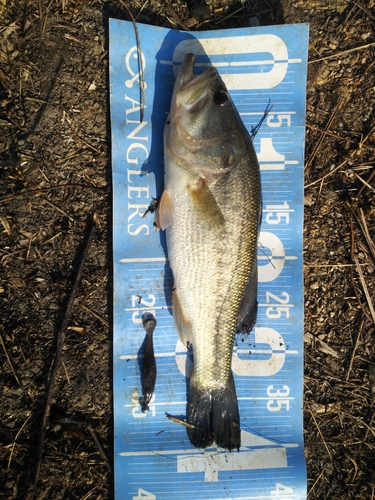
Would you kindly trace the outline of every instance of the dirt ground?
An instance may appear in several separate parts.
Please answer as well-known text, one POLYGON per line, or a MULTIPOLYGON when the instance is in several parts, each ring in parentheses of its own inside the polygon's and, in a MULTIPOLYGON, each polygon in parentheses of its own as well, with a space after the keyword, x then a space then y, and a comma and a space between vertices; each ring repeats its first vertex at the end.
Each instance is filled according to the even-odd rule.
MULTIPOLYGON (((111 175, 108 69, 108 17, 131 20, 123 0, 0 0, 0 261, 0 366, 1 374, 0 417, 0 499, 113 499, 112 447, 113 431, 111 396, 111 324, 112 320, 111 175), (53 392, 44 450, 36 485, 33 477, 50 370, 57 348, 57 338, 93 217, 97 226, 68 322, 65 342, 53 392)), ((310 23, 310 36, 307 97, 304 251, 305 267, 305 438, 309 499, 375 499, 375 314, 374 310, 375 256, 374 234, 375 226, 375 110, 375 0, 320 0, 250 0, 243 2, 212 0, 128 0, 127 5, 138 22, 180 29, 200 30, 246 26, 257 24, 310 23)))

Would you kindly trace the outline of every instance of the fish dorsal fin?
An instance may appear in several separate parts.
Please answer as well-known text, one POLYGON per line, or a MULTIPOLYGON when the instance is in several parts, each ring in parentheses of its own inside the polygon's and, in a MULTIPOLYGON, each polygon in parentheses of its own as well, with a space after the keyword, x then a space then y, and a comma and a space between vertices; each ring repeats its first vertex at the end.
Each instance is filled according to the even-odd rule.
POLYGON ((180 341, 186 346, 189 346, 192 342, 192 337, 191 324, 186 318, 183 312, 179 298, 175 288, 172 292, 172 306, 174 322, 175 324, 180 341))
POLYGON ((212 193, 207 185, 205 178, 200 177, 195 183, 188 186, 188 191, 191 197, 194 207, 198 213, 198 216, 200 220, 209 224, 211 228, 223 226, 224 222, 224 217, 212 193))
POLYGON ((173 204, 169 192, 165 189, 162 194, 157 206, 155 218, 154 225, 157 230, 161 229, 163 230, 172 224, 173 218, 173 204))
POLYGON ((256 322, 258 302, 257 304, 257 294, 258 272, 257 261, 255 260, 245 291, 244 296, 241 302, 239 310, 237 326, 237 331, 241 333, 249 333, 253 327, 256 322))

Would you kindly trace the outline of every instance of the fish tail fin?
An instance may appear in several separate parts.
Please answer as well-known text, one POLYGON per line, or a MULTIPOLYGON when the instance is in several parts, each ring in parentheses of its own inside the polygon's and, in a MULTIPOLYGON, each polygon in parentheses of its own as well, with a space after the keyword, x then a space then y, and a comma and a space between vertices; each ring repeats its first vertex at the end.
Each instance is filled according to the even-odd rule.
POLYGON ((225 387, 215 388, 207 388, 194 384, 194 378, 191 379, 187 421, 192 427, 187 430, 190 441, 196 447, 200 447, 205 448, 209 446, 215 441, 218 446, 230 450, 236 449, 239 450, 241 442, 240 421, 237 398, 234 383, 232 373, 230 379, 225 387))

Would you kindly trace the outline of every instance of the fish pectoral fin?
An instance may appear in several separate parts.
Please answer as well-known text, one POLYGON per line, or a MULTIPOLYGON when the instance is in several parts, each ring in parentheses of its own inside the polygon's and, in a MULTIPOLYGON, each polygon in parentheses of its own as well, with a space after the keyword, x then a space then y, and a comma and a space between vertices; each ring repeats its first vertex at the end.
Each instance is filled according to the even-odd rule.
POLYGON ((252 329, 256 322, 258 305, 257 298, 258 270, 257 263, 255 259, 253 266, 249 279, 248 283, 245 289, 245 293, 240 305, 237 324, 237 331, 241 333, 249 333, 252 329))
POLYGON ((192 335, 191 324, 186 318, 183 312, 179 298, 176 290, 172 290, 172 310, 175 324, 179 338, 183 345, 187 347, 192 343, 192 335))
POLYGON ((208 223, 212 226, 222 226, 224 223, 224 217, 221 210, 207 184, 205 178, 200 177, 196 182, 188 186, 188 191, 191 197, 194 207, 198 213, 200 220, 208 223))
POLYGON ((156 230, 160 229, 164 230, 173 223, 173 205, 171 197, 168 191, 165 188, 157 205, 155 218, 154 223, 156 230))

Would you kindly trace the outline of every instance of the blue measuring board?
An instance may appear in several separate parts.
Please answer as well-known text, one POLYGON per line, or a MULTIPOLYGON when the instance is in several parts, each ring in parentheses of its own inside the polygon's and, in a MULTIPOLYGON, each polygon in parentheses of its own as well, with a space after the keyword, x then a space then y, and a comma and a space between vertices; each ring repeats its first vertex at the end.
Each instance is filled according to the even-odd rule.
POLYGON ((302 267, 303 169, 305 126, 305 99, 308 33, 308 25, 292 25, 190 33, 137 24, 140 42, 138 47, 133 23, 110 19, 110 97, 112 137, 114 294, 114 410, 115 500, 158 499, 270 499, 277 500, 304 499, 306 495, 306 475, 303 442, 302 413, 303 375, 303 279, 302 267), (259 280, 257 324, 250 335, 236 335, 232 361, 241 419, 241 449, 231 452, 215 447, 196 449, 190 444, 185 427, 166 418, 166 413, 182 418, 186 416, 186 394, 193 363, 185 348, 179 341, 174 327, 171 306, 172 275, 168 265, 165 235, 153 229, 153 216, 142 217, 153 197, 159 197, 163 189, 163 130, 169 108, 175 77, 184 56, 188 51, 196 54, 195 73, 203 72, 210 64, 217 67, 249 131, 258 124, 270 102, 272 109, 254 140, 261 170, 263 213, 258 255, 259 280), (154 341, 157 370, 155 393, 148 413, 142 413, 140 402, 142 394, 141 371, 145 333, 141 316, 146 312, 152 313, 157 319, 154 341), (144 117, 141 122, 141 84, 143 80, 144 117), (140 60, 144 69, 141 80, 140 60))

